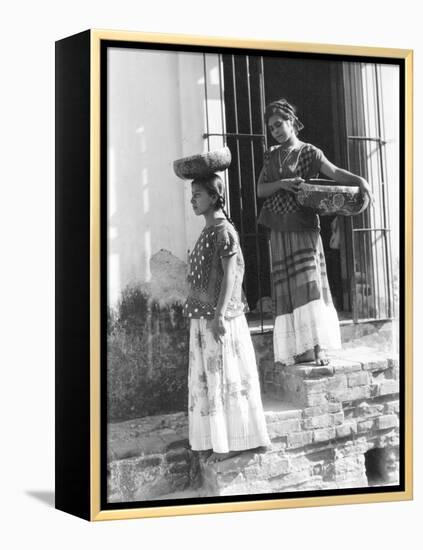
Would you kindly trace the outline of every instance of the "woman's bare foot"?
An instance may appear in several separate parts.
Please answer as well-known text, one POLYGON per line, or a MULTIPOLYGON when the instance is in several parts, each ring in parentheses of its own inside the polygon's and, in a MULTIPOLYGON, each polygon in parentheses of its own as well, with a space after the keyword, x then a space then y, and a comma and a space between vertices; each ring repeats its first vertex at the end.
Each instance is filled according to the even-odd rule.
POLYGON ((242 453, 242 451, 230 451, 226 453, 220 453, 214 452, 207 458, 207 462, 210 463, 214 463, 219 462, 225 460, 242 453))
POLYGON ((325 351, 321 349, 319 345, 314 346, 315 363, 316 365, 321 366, 325 366, 329 365, 330 361, 326 355, 325 351))

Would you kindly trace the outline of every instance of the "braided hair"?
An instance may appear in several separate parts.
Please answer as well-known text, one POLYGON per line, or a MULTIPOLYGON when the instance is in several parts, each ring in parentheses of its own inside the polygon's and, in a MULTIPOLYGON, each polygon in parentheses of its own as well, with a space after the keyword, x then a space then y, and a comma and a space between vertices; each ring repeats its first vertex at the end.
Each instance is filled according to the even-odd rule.
POLYGON ((236 229, 234 222, 232 221, 227 212, 225 206, 225 186, 223 181, 219 175, 215 174, 210 175, 212 176, 201 177, 195 178, 192 182, 192 184, 196 184, 202 186, 211 197, 217 196, 216 202, 214 206, 216 210, 221 210, 230 224, 236 229))

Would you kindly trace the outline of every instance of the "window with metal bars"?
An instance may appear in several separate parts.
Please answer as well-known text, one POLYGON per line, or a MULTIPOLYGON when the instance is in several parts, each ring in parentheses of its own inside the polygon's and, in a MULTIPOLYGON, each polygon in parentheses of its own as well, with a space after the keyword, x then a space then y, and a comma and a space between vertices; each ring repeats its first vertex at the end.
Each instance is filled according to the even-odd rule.
POLYGON ((384 112, 382 82, 382 66, 373 64, 353 63, 344 63, 344 69, 346 122, 348 145, 348 168, 352 171, 360 174, 368 180, 371 185, 375 203, 359 216, 352 217, 349 221, 351 234, 351 284, 352 311, 354 321, 378 319, 390 319, 394 317, 390 206, 392 202, 389 195, 389 176, 387 168, 386 149, 387 141, 384 135, 384 112))
MULTIPOLYGON (((268 145, 268 138, 263 118, 265 103, 283 96, 301 106, 302 119, 306 127, 305 134, 300 137, 322 148, 330 160, 368 179, 375 195, 375 206, 357 217, 341 219, 341 248, 333 251, 329 246, 332 218, 322 218, 321 222, 329 279, 336 306, 341 319, 351 319, 356 322, 372 319, 387 319, 393 317, 391 240, 390 236, 385 141, 383 137, 383 96, 381 88, 380 69, 377 65, 256 56, 220 55, 219 66, 220 106, 223 132, 210 131, 208 110, 204 138, 208 140, 218 137, 231 149, 233 160, 227 175, 228 198, 230 214, 239 232, 246 263, 244 285, 251 312, 248 317, 251 328, 262 331, 272 328, 271 298, 272 290, 269 241, 266 229, 256 223, 262 200, 257 198, 256 185, 263 162, 263 154, 268 145)), ((205 83, 207 73, 205 60, 205 83)), ((207 105, 207 82, 205 88, 207 105)))

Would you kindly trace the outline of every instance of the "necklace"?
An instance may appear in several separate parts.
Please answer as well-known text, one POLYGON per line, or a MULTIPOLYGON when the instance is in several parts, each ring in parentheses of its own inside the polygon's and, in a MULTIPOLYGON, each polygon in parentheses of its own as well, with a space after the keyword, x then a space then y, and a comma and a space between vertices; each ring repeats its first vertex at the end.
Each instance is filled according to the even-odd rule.
POLYGON ((285 165, 288 158, 292 152, 295 146, 291 146, 285 149, 280 148, 279 151, 278 159, 279 167, 279 174, 282 175, 284 170, 285 165))

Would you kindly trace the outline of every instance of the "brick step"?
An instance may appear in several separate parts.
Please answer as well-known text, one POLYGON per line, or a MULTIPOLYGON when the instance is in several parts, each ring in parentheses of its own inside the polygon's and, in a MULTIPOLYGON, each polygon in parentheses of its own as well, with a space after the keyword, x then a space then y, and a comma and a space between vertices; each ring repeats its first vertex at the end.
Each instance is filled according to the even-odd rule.
POLYGON ((331 402, 345 402, 391 395, 399 392, 399 366, 397 357, 387 357, 382 354, 366 349, 359 349, 343 350, 339 352, 332 352, 330 356, 330 366, 316 366, 310 363, 287 366, 268 360, 261 360, 260 365, 260 370, 264 391, 278 396, 282 399, 304 407, 312 407, 327 404, 331 402))
MULTIPOLYGON (((397 400, 384 399, 373 405, 361 401, 354 410, 312 415, 312 407, 297 409, 278 410, 280 401, 267 395, 264 399, 268 429, 272 444, 272 448, 247 451, 226 460, 211 464, 201 457, 199 461, 203 489, 208 496, 220 496, 240 494, 282 493, 286 492, 365 487, 370 483, 366 474, 365 453, 376 448, 394 449, 397 456, 398 441, 398 416, 392 412, 399 405, 397 400)), ((384 479, 383 484, 393 484, 398 482, 398 459, 397 458, 388 479, 384 479)))
POLYGON ((364 454, 374 448, 398 448, 399 382, 398 360, 377 355, 361 357, 350 353, 346 356, 333 356, 329 366, 319 367, 309 363, 287 367, 280 365, 267 365, 263 402, 269 434, 272 442, 271 449, 246 452, 216 464, 209 464, 204 453, 194 453, 189 448, 187 414, 181 413, 149 417, 108 425, 108 493, 110 502, 125 502, 149 500, 171 495, 188 495, 190 491, 205 491, 206 495, 250 494, 363 486, 367 485, 364 454))

